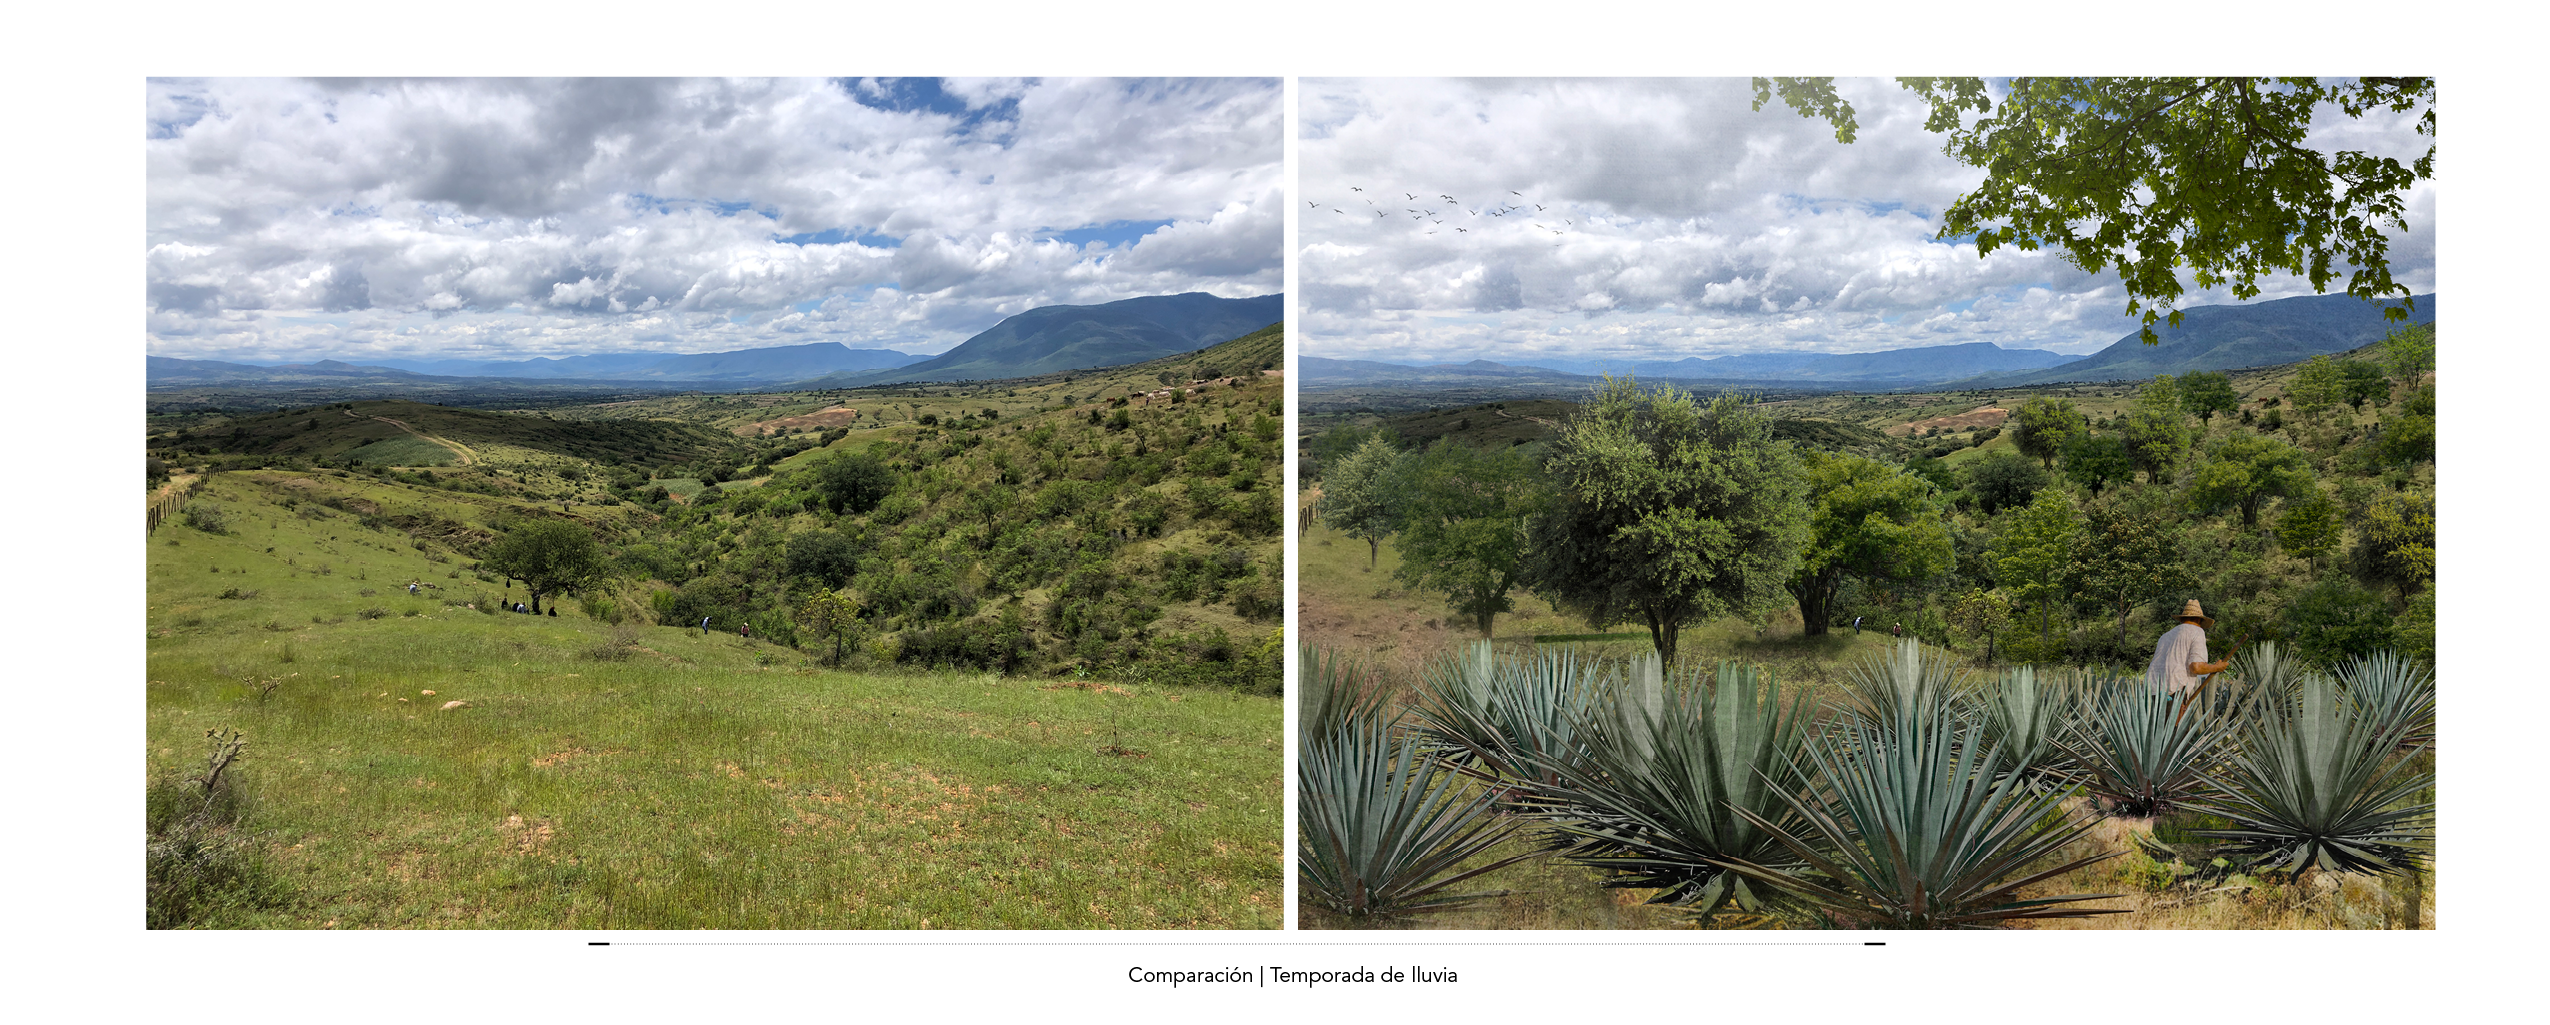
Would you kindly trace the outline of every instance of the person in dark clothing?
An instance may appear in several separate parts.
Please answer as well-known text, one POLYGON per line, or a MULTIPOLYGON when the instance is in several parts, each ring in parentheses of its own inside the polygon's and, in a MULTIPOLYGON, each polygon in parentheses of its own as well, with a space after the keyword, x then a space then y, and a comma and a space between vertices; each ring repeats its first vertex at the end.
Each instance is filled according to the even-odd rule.
POLYGON ((553 606, 546 611, 546 615, 553 618, 557 616, 556 608, 553 606))

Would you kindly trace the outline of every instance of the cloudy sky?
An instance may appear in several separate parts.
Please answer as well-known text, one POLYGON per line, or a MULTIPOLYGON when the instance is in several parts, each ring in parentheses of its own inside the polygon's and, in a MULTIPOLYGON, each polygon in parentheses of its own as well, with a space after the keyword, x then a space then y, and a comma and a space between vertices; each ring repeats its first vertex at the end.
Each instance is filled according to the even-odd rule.
MULTIPOLYGON (((1943 139, 1922 129, 1927 106, 1886 80, 1843 81, 1840 89, 1858 111, 1858 141, 1839 145, 1828 124, 1799 117, 1777 101, 1754 113, 1749 79, 1398 79, 1301 79, 1300 228, 1301 351, 1309 355, 1404 362, 1659 359, 1770 351, 1853 352, 1976 341, 2070 353, 2093 352, 2138 326, 2113 271, 2089 276, 2051 254, 2002 250, 1979 260, 1973 245, 1934 242, 1938 213, 1983 176, 1939 152, 1943 139)), ((2393 274, 2421 295, 2434 289, 2434 187, 2426 181, 2408 199, 2409 233, 2392 241, 2393 274)), ((2310 143, 2413 158, 2428 145, 2407 114, 2317 129, 2310 143)), ((2279 277, 2255 301, 2312 293, 2307 282, 2279 277)), ((2191 290, 2182 306, 2235 301, 2191 290)))
POLYGON ((1030 307, 1194 291, 1241 298, 1283 289, 1283 106, 1280 80, 286 81, 152 80, 146 112, 148 348, 152 355, 265 362, 320 358, 518 358, 604 352, 701 352, 824 341, 933 354, 1030 307))

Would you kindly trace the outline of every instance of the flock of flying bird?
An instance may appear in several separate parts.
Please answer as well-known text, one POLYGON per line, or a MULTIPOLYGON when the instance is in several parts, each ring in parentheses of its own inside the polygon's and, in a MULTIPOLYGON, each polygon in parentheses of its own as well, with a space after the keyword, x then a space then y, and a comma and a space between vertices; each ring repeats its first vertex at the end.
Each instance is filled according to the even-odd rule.
MULTIPOLYGON (((1421 201, 1415 193, 1404 193, 1408 202, 1417 202, 1418 206, 1401 208, 1397 211, 1383 207, 1369 195, 1359 196, 1369 209, 1360 212, 1372 214, 1376 221, 1386 220, 1403 212, 1416 228, 1429 235, 1442 232, 1443 217, 1453 210, 1473 218, 1484 216, 1499 218, 1523 212, 1528 205, 1532 214, 1546 213, 1547 206, 1530 202, 1518 192, 1509 190, 1509 194, 1522 203, 1508 203, 1501 196, 1494 207, 1479 205, 1465 206, 1451 195, 1441 193, 1436 197, 1450 208, 1446 211, 1426 208, 1432 200, 1421 201)), ((1564 227, 1556 227, 1529 220, 1532 227, 1553 233, 1553 246, 1566 244, 1563 236, 1573 229, 1572 219, 1552 218, 1562 220, 1564 227)), ((1340 216, 1355 216, 1345 204, 1306 201, 1312 210, 1330 212, 1340 216)), ((1455 224, 1452 228, 1457 237, 1478 233, 1474 229, 1455 224)), ((1361 194, 1367 191, 1358 186, 1348 186, 1352 192, 1361 194)))

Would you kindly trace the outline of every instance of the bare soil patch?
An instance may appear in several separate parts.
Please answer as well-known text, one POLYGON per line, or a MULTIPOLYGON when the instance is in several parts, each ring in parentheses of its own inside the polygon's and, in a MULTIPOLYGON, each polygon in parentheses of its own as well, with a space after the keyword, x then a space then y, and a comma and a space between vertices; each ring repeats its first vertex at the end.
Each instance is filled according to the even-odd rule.
POLYGON ((1965 413, 1916 421, 1884 428, 1884 433, 1901 438, 1934 427, 1945 433, 2002 425, 2010 415, 2008 409, 1992 406, 1986 406, 1965 413))

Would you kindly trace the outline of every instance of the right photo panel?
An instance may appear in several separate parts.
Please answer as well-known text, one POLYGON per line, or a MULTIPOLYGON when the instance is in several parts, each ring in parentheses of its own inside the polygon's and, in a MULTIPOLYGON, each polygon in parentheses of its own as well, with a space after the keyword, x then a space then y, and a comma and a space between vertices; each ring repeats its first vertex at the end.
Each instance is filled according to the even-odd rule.
POLYGON ((1308 79, 1298 81, 1299 666, 1297 908, 1304 929, 2425 929, 2435 927, 2436 291, 2432 78, 1308 79))

